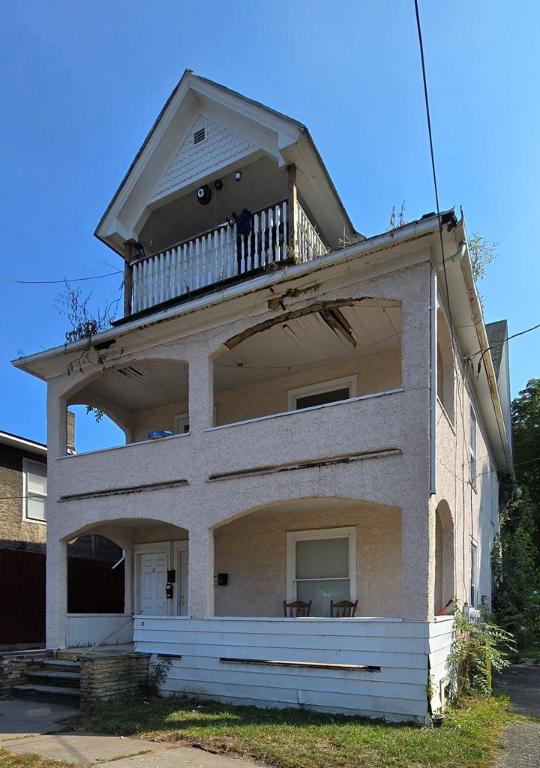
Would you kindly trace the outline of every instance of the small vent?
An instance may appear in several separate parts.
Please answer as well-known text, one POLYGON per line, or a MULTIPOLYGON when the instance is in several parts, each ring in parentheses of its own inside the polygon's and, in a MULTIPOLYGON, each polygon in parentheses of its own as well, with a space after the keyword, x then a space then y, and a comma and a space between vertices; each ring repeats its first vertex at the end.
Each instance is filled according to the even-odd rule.
POLYGON ((194 132, 193 137, 193 142, 195 145, 205 140, 206 134, 205 127, 202 128, 194 132))

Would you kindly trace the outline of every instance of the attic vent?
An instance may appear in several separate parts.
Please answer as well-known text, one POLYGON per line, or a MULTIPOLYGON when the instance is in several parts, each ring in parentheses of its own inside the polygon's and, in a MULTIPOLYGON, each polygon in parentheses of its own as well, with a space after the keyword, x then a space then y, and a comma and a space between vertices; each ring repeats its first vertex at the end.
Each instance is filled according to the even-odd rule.
POLYGON ((193 142, 195 145, 205 140, 206 133, 205 132, 205 127, 202 128, 194 132, 193 137, 193 142))

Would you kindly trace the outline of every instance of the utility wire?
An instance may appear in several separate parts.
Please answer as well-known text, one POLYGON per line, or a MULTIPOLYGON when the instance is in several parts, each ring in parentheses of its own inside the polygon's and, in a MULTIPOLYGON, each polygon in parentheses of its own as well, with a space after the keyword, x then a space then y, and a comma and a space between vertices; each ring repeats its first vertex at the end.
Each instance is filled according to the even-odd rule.
POLYGON ((55 280, 28 280, 8 279, 4 278, 0 279, 0 282, 7 284, 34 285, 46 285, 70 283, 94 280, 116 275, 123 274, 119 269, 115 271, 99 275, 74 278, 67 278, 55 280))

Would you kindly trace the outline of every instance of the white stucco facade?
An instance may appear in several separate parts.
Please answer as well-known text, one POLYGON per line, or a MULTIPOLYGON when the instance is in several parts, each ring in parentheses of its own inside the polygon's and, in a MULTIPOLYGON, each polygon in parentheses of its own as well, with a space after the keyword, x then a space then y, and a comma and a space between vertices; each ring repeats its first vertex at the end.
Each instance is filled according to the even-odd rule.
MULTIPOLYGON (((67 615, 67 543, 86 532, 99 532, 123 547, 125 559, 125 612, 108 622, 123 640, 131 632, 136 649, 178 656, 165 690, 280 706, 307 704, 315 708, 427 721, 430 709, 443 706, 452 629, 450 601, 488 603, 491 595, 489 556, 498 514, 497 472, 508 472, 510 451, 489 352, 485 349, 481 371, 471 377, 471 362, 486 346, 485 331, 470 274, 464 225, 451 214, 429 217, 368 240, 355 233, 303 126, 188 73, 175 92, 98 227, 97 235, 125 257, 129 287, 131 259, 152 226, 165 244, 177 219, 185 237, 201 215, 192 183, 209 184, 218 170, 227 184, 235 162, 246 163, 245 177, 257 181, 257 169, 266 168, 266 184, 251 185, 259 205, 270 205, 264 194, 289 195, 287 204, 263 209, 253 234, 235 243, 239 280, 224 279, 170 301, 185 254, 201 259, 200 275, 218 274, 218 230, 151 257, 153 266, 138 269, 139 280, 148 276, 156 306, 130 317, 100 335, 17 361, 17 365, 47 381, 48 447, 47 648, 60 649, 70 641, 94 643, 107 621, 67 615), (283 618, 283 602, 297 596, 291 540, 308 532, 314 538, 347 535, 348 569, 345 578, 350 599, 357 602, 354 618, 332 619, 330 605, 311 618, 283 618), (126 445, 72 456, 66 453, 66 407, 80 403, 103 409, 126 433, 126 445), (271 664, 309 664, 327 675, 322 689, 305 669, 297 687, 283 683, 283 670, 246 670, 238 664, 270 664, 271 648, 284 648, 271 664), (303 230, 305 250, 296 249, 299 198, 319 226, 303 230), (475 450, 471 452, 471 407, 476 415, 475 450), (338 233, 346 232, 351 245, 337 248, 338 233), (428 703, 425 692, 430 673, 434 697, 428 703), (320 396, 333 388, 341 393, 335 401, 320 396), (325 244, 326 256, 308 248, 325 244), (478 573, 470 570, 473 548, 478 573)), ((240 208, 241 195, 233 181, 229 201, 240 208)))

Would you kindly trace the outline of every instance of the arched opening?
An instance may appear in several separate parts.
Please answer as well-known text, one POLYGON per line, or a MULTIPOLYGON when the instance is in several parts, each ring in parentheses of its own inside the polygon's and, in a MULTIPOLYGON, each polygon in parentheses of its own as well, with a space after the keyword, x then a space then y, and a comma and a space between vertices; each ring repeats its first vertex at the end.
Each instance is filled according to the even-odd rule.
POLYGON ((245 331, 227 341, 224 349, 214 359, 214 393, 215 425, 221 425, 293 410, 299 410, 399 388, 402 383, 401 358, 401 306, 399 301, 367 298, 329 301, 288 312, 245 331))
POLYGON ((454 424, 454 414, 455 410, 454 399, 454 359, 451 339, 447 320, 445 315, 440 306, 437 312, 437 394, 439 401, 443 407, 450 421, 454 424))
POLYGON ((331 601, 358 601, 355 616, 399 616, 401 587, 401 515, 399 509, 350 499, 312 498, 293 501, 285 501, 250 511, 214 529, 215 613, 222 616, 284 616, 283 601, 311 601, 311 616, 331 616, 331 601))
POLYGON ((68 568, 68 612, 72 614, 81 613, 123 613, 125 600, 124 587, 125 575, 124 550, 114 542, 101 534, 89 533, 69 542, 67 546, 68 568))
POLYGON ((90 524, 66 537, 67 556, 67 608, 66 647, 90 646, 95 644, 112 645, 132 643, 132 615, 171 616, 188 615, 188 573, 189 539, 187 529, 157 519, 145 518, 122 518, 90 524))
POLYGON ((71 411, 77 414, 76 436, 68 425, 67 453, 83 452, 152 439, 156 439, 189 432, 188 397, 188 366, 186 362, 174 360, 142 360, 101 372, 68 396, 67 403, 71 411))
POLYGON ((437 505, 435 524, 435 569, 434 592, 434 610, 436 615, 453 612, 453 600, 455 596, 454 573, 454 527, 451 513, 448 505, 444 500, 437 505))

